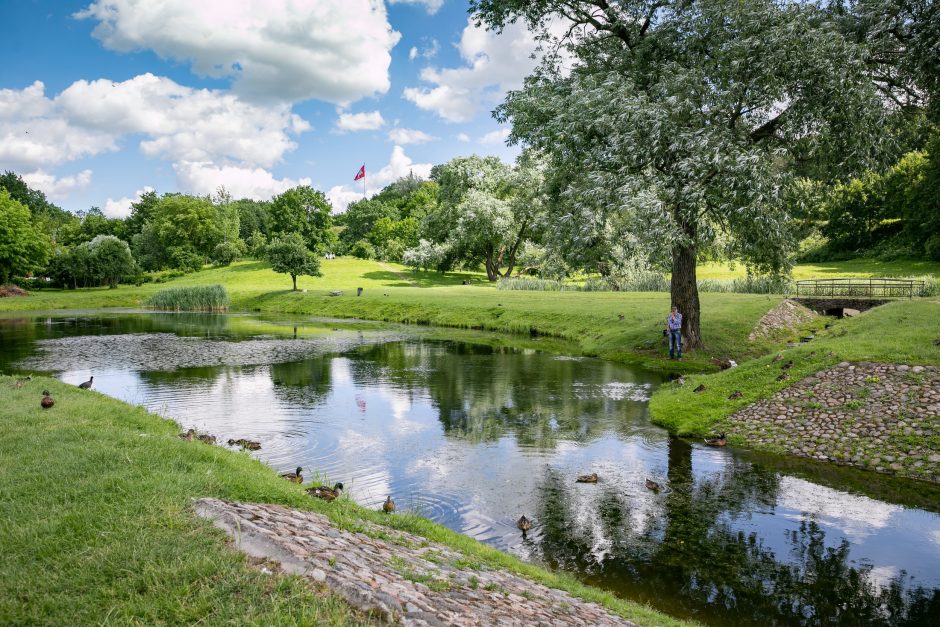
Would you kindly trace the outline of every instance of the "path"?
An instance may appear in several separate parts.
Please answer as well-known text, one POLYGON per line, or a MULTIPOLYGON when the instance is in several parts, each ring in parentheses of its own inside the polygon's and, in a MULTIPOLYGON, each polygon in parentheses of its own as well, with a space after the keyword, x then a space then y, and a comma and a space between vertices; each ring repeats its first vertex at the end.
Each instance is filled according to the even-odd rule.
POLYGON ((344 598, 355 608, 392 623, 411 626, 440 625, 619 625, 636 626, 598 605, 506 572, 482 567, 455 550, 408 533, 364 522, 363 532, 355 533, 335 528, 324 515, 272 505, 234 503, 213 499, 199 499, 195 505, 195 511, 232 536, 237 547, 252 556, 278 562, 284 571, 305 576, 344 598))

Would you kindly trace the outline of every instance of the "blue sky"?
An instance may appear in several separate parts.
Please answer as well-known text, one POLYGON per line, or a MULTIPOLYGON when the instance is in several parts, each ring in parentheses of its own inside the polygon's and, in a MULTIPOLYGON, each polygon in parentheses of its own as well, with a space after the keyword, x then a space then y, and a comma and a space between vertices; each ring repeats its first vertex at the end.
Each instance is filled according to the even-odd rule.
POLYGON ((510 162, 518 151, 503 144, 506 131, 492 119, 491 110, 533 68, 534 41, 521 25, 498 35, 471 26, 464 0, 0 0, 0 22, 6 26, 0 49, 4 62, 0 80, 0 170, 13 170, 65 209, 76 211, 98 205, 110 215, 125 215, 131 201, 145 189, 207 194, 223 185, 236 197, 268 198, 293 185, 306 182, 327 193, 338 210, 363 191, 352 179, 364 162, 369 193, 410 172, 425 176, 432 165, 462 154, 494 154, 510 162))

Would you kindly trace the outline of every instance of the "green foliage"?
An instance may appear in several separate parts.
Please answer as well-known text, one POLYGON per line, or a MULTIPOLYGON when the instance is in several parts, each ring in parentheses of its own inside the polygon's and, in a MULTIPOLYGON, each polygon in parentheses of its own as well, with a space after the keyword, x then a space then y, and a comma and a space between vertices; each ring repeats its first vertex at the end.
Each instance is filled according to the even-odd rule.
POLYGON ((197 252, 191 245, 186 244, 181 246, 172 246, 166 249, 167 259, 170 267, 181 270, 185 272, 196 272, 202 269, 204 257, 197 252))
POLYGON ((249 199, 242 199, 231 202, 239 218, 239 237, 247 242, 255 233, 259 233, 266 237, 270 234, 271 222, 271 203, 266 201, 260 201, 249 199))
POLYGON ((421 269, 422 270, 434 269, 443 271, 449 255, 449 251, 447 245, 441 244, 435 244, 425 239, 421 239, 417 247, 404 251, 402 258, 403 263, 415 270, 421 269))
POLYGON ((349 254, 357 258, 367 260, 376 258, 376 252, 374 247, 367 239, 360 239, 352 245, 352 246, 349 250, 349 254))
POLYGON ((122 278, 132 275, 137 268, 127 243, 112 235, 99 235, 86 244, 80 246, 86 246, 90 252, 90 273, 94 279, 111 287, 115 287, 122 278))
POLYGON ((57 233, 57 243, 67 246, 74 246, 91 240, 100 235, 109 235, 120 237, 124 232, 124 220, 107 218, 98 207, 94 207, 86 212, 78 212, 77 218, 61 226, 57 233))
POLYGON ((241 256, 245 254, 247 250, 245 243, 240 239, 218 243, 213 251, 211 258, 216 265, 223 266, 227 266, 234 262, 241 256))
POLYGON ((266 236, 259 232, 253 232, 247 242, 247 251, 250 256, 255 259, 261 260, 265 258, 266 250, 268 242, 266 236))
POLYGON ((320 276, 320 259, 308 249, 300 235, 296 233, 273 238, 267 248, 267 258, 275 272, 290 274, 293 284, 293 291, 297 290, 296 280, 298 275, 320 276))
POLYGON ((275 197, 271 202, 269 215, 271 224, 270 233, 282 236, 295 233, 300 235, 308 248, 313 251, 321 252, 330 245, 332 237, 331 205, 322 192, 315 190, 307 185, 290 189, 275 197))
POLYGON ((49 257, 51 251, 48 239, 32 222, 30 211, 25 205, 13 199, 5 188, 0 188, 0 284, 6 283, 15 275, 25 274, 41 268, 49 257))
POLYGON ((221 285, 209 285, 207 286, 177 287, 164 289, 155 293, 147 300, 147 304, 156 309, 168 311, 185 311, 200 312, 223 311, 228 307, 230 301, 226 289, 221 285))
POLYGON ((74 216, 70 213, 49 202, 42 191, 31 189, 20 176, 10 170, 0 176, 0 189, 6 189, 9 193, 11 198, 26 206, 29 210, 33 221, 47 236, 54 237, 59 228, 75 220, 74 216))

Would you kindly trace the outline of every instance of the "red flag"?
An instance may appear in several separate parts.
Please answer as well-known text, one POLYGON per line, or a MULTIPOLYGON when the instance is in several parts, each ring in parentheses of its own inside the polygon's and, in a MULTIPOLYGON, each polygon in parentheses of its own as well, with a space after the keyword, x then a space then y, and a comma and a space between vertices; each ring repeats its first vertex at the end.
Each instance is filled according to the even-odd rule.
POLYGON ((357 181, 361 179, 365 178, 365 167, 363 164, 359 170, 354 179, 354 181, 357 181))

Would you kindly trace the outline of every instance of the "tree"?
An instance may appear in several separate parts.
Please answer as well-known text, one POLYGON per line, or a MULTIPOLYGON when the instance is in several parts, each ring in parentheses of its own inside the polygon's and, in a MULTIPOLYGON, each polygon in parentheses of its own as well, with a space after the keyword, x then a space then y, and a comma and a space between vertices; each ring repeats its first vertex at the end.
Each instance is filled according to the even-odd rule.
POLYGON ((34 224, 40 228, 46 235, 55 240, 59 229, 75 220, 75 216, 48 201, 43 191, 31 189, 20 176, 11 171, 6 171, 0 177, 0 187, 8 191, 12 199, 18 201, 29 209, 34 224))
POLYGON ((293 291, 297 290, 297 275, 321 276, 319 258, 310 252, 301 236, 296 233, 291 233, 273 238, 267 248, 267 259, 271 264, 274 271, 280 273, 286 273, 291 276, 293 284, 293 291))
POLYGON ((91 255, 91 272, 97 282, 106 284, 110 287, 116 287, 121 279, 134 273, 136 266, 129 247, 127 243, 112 235, 99 235, 89 242, 81 245, 81 247, 87 247, 91 255))
POLYGON ((546 174, 554 203, 581 211, 619 213, 640 253, 672 266, 671 300, 683 313, 683 334, 689 348, 701 347, 700 312, 696 278, 698 252, 724 234, 726 254, 761 272, 785 272, 793 245, 783 200, 794 164, 811 162, 834 178, 871 166, 885 112, 863 62, 863 50, 840 34, 819 8, 808 3, 767 0, 625 0, 621 2, 562 0, 471 0, 475 19, 497 29, 520 19, 539 35, 545 46, 567 54, 546 54, 544 63, 496 111, 497 120, 512 123, 511 140, 534 148, 547 158, 546 174), (551 31, 561 19, 569 26, 560 38, 551 31))
POLYGON ((147 223, 153 227, 153 233, 165 253, 161 256, 174 267, 182 269, 199 269, 211 256, 216 246, 227 238, 233 240, 237 238, 237 214, 233 219, 227 207, 216 206, 208 198, 174 194, 161 197, 153 210, 152 220, 147 223), (192 256, 198 257, 199 264, 192 263, 192 256))
POLYGON ((331 205, 322 192, 315 190, 308 186, 300 186, 288 190, 271 200, 271 234, 284 235, 295 233, 300 235, 310 250, 321 252, 332 240, 331 205))
POLYGON ((44 234, 31 221, 30 210, 23 204, 13 199, 5 188, 0 188, 0 284, 6 283, 15 275, 25 274, 40 268, 44 265, 50 254, 50 245, 44 234))

